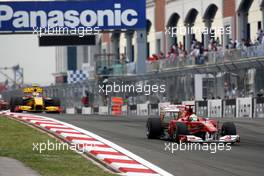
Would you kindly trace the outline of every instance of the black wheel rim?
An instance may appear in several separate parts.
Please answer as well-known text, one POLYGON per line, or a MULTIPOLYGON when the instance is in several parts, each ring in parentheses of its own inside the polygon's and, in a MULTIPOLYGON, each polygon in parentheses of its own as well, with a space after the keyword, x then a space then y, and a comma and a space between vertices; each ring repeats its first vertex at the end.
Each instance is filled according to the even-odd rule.
POLYGON ((149 137, 150 131, 149 123, 148 125, 147 123, 146 129, 146 133, 147 137, 149 137))

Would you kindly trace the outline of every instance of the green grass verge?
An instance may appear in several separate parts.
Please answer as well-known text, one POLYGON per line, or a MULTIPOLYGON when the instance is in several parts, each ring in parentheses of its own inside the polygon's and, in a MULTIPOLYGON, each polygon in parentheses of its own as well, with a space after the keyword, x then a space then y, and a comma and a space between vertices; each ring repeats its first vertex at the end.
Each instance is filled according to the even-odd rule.
POLYGON ((107 172, 100 168, 90 161, 86 159, 82 156, 70 150, 50 151, 44 151, 40 154, 39 151, 33 150, 33 143, 35 144, 38 142, 43 142, 47 143, 48 139, 51 142, 58 143, 58 141, 48 135, 26 125, 8 118, 0 116, 0 156, 10 157, 18 160, 23 162, 25 165, 30 167, 38 172, 44 176, 110 176, 114 175, 107 172))

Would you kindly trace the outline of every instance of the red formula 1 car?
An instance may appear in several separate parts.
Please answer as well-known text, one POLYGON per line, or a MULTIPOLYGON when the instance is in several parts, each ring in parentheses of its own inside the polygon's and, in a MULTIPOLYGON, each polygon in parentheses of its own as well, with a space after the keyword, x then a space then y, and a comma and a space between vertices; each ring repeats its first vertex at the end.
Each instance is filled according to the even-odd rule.
POLYGON ((206 118, 196 116, 193 112, 192 105, 168 105, 160 109, 160 117, 158 118, 152 117, 154 118, 148 118, 146 126, 146 134, 149 139, 154 138, 170 139, 176 142, 216 142, 233 143, 240 142, 240 138, 237 134, 236 128, 234 122, 227 122, 223 123, 222 127, 220 129, 218 121, 206 118))

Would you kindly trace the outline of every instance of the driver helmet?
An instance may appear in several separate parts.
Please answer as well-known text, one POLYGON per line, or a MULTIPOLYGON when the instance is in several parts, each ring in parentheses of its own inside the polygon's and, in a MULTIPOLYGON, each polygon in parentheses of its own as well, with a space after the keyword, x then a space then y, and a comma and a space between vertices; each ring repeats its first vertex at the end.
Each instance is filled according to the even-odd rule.
POLYGON ((39 97, 39 93, 37 92, 33 92, 33 96, 35 97, 39 97))
POLYGON ((190 117, 190 121, 198 121, 198 117, 194 114, 193 113, 190 117))

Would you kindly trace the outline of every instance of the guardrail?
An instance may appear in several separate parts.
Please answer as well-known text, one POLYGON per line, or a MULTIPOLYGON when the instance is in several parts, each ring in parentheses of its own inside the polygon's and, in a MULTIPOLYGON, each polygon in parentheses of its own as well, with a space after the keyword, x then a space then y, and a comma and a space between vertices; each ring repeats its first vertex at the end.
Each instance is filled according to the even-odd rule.
MULTIPOLYGON (((247 98, 228 99, 226 100, 218 99, 203 101, 188 101, 182 102, 182 105, 193 104, 195 107, 195 111, 197 115, 205 117, 216 118, 234 117, 235 118, 264 118, 264 97, 260 97, 256 98, 247 97, 247 98)), ((170 104, 168 101, 164 103, 154 104, 149 104, 125 105, 122 106, 122 116, 144 116, 159 115, 159 107, 170 104)), ((85 115, 88 114, 112 115, 109 107, 105 106, 101 106, 97 107, 83 107, 81 112, 85 115)), ((71 112, 77 112, 71 108, 67 108, 65 113, 69 112, 70 114, 74 114, 71 112)))
MULTIPOLYGON (((245 58, 256 57, 264 56, 264 45, 256 45, 258 46, 253 46, 245 48, 237 49, 222 49, 218 51, 214 51, 206 52, 202 55, 196 56, 189 55, 185 56, 178 56, 174 58, 165 58, 154 61, 146 61, 146 73, 157 72, 161 72, 170 69, 175 69, 189 66, 202 65, 218 64, 232 61, 241 60, 245 58)), ((103 61, 98 61, 97 65, 100 65, 99 70, 103 70, 103 66, 106 66, 110 70, 109 75, 118 75, 135 74, 135 63, 121 63, 116 60, 110 59, 110 61, 102 60, 103 61)), ((98 75, 100 72, 97 71, 98 75)))
MULTIPOLYGON (((158 60, 150 61, 146 60, 146 72, 149 73, 161 72, 167 70, 176 69, 184 67, 189 67, 197 65, 204 65, 217 64, 235 61, 240 60, 247 58, 264 56, 264 45, 258 45, 237 49, 221 49, 218 51, 214 51, 204 52, 204 54, 197 56, 191 55, 172 57, 174 58, 163 58, 158 60)), ((121 63, 117 60, 112 58, 102 59, 104 60, 97 61, 96 73, 100 75, 101 74, 116 75, 114 76, 123 75, 128 75, 135 74, 136 70, 135 63, 121 63), (105 68, 108 71, 104 71, 105 68)))
POLYGON ((170 69, 174 69, 191 66, 200 65, 204 65, 217 64, 235 61, 240 60, 247 58, 264 56, 264 45, 256 45, 258 46, 253 46, 241 49, 232 49, 224 50, 224 49, 217 51, 206 52, 202 55, 197 56, 197 57, 189 55, 187 56, 178 56, 175 58, 170 58, 168 59, 166 58, 155 61, 146 61, 147 67, 147 72, 161 72, 170 69))

